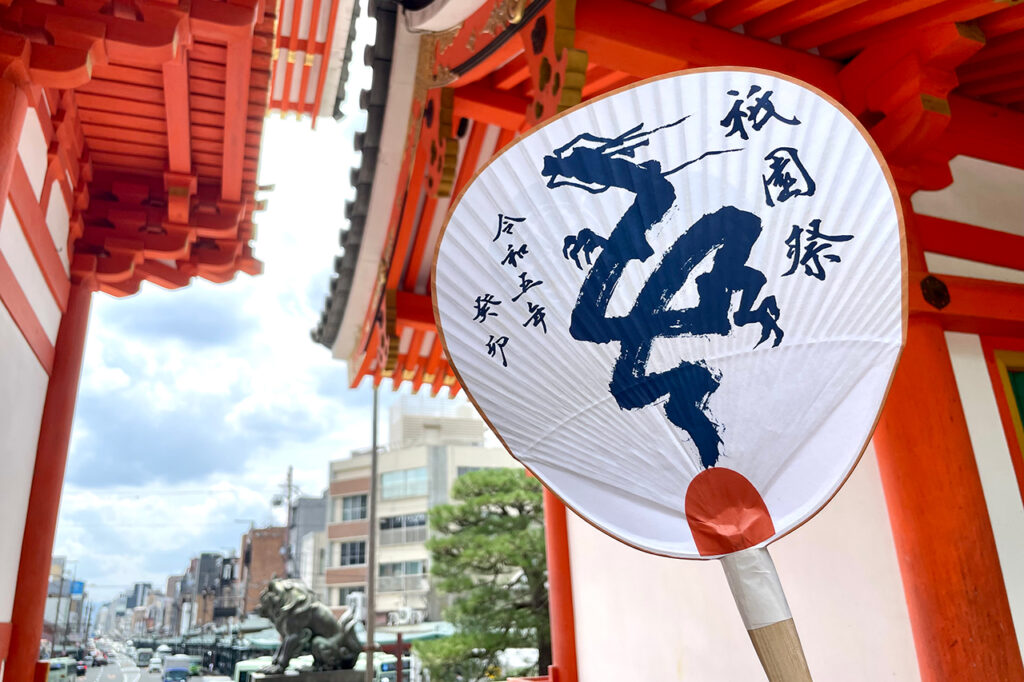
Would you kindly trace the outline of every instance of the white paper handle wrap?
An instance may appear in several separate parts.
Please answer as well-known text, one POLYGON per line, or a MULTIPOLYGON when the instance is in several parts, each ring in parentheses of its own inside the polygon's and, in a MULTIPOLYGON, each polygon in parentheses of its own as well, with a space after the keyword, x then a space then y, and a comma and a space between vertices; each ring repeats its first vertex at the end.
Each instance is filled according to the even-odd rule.
POLYGON ((727 579, 745 626, 748 631, 774 624, 791 618, 791 614, 774 564, 766 548, 752 548, 727 555, 721 559, 727 579))

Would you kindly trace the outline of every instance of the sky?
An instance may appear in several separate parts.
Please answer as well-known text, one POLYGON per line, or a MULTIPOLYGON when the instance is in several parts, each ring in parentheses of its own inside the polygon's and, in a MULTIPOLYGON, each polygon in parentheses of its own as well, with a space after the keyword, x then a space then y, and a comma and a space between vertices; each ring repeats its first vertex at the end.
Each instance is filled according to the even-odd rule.
MULTIPOLYGON (((351 135, 365 126, 357 94, 370 80, 357 43, 342 122, 321 118, 314 133, 309 121, 270 115, 265 122, 258 183, 276 187, 260 196, 269 200, 267 210, 256 214, 255 254, 264 264, 264 273, 256 278, 241 274, 225 285, 197 279, 187 288, 170 291, 146 283, 136 296, 118 300, 104 294, 94 295, 54 551, 68 557, 79 581, 85 579, 90 600, 107 601, 139 581, 163 590, 167 576, 184 572, 191 557, 205 551, 238 553, 242 535, 252 521, 256 526, 283 522, 284 507, 272 507, 272 498, 283 491, 288 465, 294 465, 294 481, 301 493, 319 496, 327 486, 328 462, 370 444, 372 392, 367 381, 357 391, 348 389, 346 366, 309 337, 320 317, 333 269, 345 201, 352 197, 348 170, 358 162, 351 135)), ((394 397, 390 389, 382 391, 381 442, 386 442, 386 408, 394 397)), ((358 37, 373 33, 373 20, 361 18, 358 37)))

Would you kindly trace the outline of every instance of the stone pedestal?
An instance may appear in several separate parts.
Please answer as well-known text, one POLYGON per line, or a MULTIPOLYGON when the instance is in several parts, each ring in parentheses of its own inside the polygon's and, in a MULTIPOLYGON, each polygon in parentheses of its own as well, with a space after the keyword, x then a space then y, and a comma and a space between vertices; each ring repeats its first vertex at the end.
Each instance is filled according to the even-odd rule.
POLYGON ((334 670, 332 671, 306 671, 288 674, 275 674, 253 673, 250 678, 254 682, 362 682, 365 678, 364 671, 348 670, 334 670))

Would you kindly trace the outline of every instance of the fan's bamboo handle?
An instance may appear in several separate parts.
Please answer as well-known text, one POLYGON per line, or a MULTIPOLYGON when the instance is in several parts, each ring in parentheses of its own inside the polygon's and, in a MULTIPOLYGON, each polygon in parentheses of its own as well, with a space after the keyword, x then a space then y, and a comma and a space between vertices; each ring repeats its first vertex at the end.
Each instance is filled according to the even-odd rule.
POLYGON ((726 555, 722 560, 723 568, 744 623, 769 682, 812 682, 800 641, 773 562, 766 548, 753 548, 726 555))
POLYGON ((811 682, 811 677, 793 618, 747 631, 769 682, 811 682))

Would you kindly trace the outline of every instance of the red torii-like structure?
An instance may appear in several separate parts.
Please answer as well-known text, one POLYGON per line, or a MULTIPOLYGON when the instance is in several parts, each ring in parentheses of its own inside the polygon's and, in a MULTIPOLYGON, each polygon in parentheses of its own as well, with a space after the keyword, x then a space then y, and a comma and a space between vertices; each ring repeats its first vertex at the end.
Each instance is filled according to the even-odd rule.
MULTIPOLYGON (((1019 578, 1005 573, 971 435, 945 335, 948 331, 978 336, 991 380, 990 390, 1012 459, 1005 466, 1019 489, 1010 504, 1020 505, 1024 482, 1021 418, 1006 376, 1024 366, 1024 285, 995 276, 932 271, 936 255, 994 272, 989 266, 1024 271, 1024 235, 915 211, 913 195, 948 189, 955 180, 949 164, 959 155, 1024 171, 1024 7, 988 0, 668 0, 657 5, 627 0, 489 0, 446 30, 420 40, 415 61, 420 77, 411 88, 411 103, 397 171, 384 185, 354 170, 357 198, 346 210, 360 232, 341 235, 344 248, 322 323, 313 336, 348 361, 352 387, 370 376, 376 385, 385 379, 455 395, 460 390, 434 328, 428 275, 439 227, 450 204, 483 163, 518 134, 570 106, 644 78, 691 67, 746 66, 776 70, 806 81, 841 101, 867 126, 893 171, 906 216, 910 272, 910 327, 906 351, 876 432, 874 444, 922 680, 1024 680, 1024 669, 1007 591, 1019 578)), ((546 496, 555 665, 549 680, 576 681, 576 638, 565 509, 556 498, 546 496)), ((399 63, 398 39, 390 63, 399 63)))

